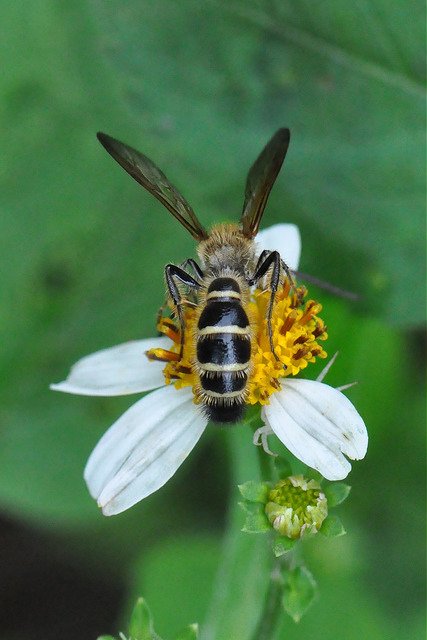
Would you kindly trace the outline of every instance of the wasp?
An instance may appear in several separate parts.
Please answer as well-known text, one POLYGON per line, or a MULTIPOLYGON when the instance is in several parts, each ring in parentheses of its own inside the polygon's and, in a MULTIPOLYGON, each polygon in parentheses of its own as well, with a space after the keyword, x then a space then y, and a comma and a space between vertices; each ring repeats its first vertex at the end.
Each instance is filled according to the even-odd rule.
POLYGON ((194 357, 191 366, 198 379, 197 394, 210 420, 217 423, 235 423, 242 419, 251 367, 251 353, 255 328, 249 319, 248 306, 252 287, 261 285, 270 292, 267 310, 267 324, 271 350, 275 358, 271 323, 276 292, 286 276, 293 282, 289 269, 277 251, 264 251, 257 256, 255 240, 270 192, 284 161, 290 141, 290 130, 282 127, 270 139, 248 172, 242 214, 238 224, 216 224, 209 232, 202 226, 190 205, 159 168, 145 155, 104 133, 97 133, 98 140, 124 170, 166 207, 198 243, 197 252, 201 263, 189 258, 182 265, 166 264, 165 276, 168 298, 172 301, 180 330, 181 348, 179 358, 183 356, 185 329, 184 307, 187 303, 195 307, 197 316, 194 337, 194 357), (182 293, 183 288, 191 294, 192 301, 185 299, 182 293))

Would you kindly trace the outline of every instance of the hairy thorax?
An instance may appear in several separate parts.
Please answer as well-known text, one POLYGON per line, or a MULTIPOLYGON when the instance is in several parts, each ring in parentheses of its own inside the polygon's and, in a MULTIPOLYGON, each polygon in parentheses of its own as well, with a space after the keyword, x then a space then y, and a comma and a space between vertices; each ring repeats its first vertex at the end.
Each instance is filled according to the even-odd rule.
POLYGON ((208 238, 200 243, 198 247, 198 254, 203 265, 202 267, 207 275, 217 276, 225 274, 226 270, 239 274, 244 277, 253 272, 255 261, 255 245, 253 241, 244 236, 238 225, 234 224, 221 224, 212 228, 208 238))

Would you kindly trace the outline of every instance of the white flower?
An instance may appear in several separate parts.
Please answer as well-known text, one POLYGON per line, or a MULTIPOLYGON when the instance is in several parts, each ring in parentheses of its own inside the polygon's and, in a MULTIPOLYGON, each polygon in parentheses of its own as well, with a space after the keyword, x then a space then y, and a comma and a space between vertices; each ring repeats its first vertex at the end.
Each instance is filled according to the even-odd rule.
POLYGON ((345 478, 351 470, 351 465, 343 454, 352 459, 362 459, 366 454, 368 438, 364 422, 348 398, 338 390, 321 382, 303 379, 287 379, 282 382, 282 388, 270 397, 270 404, 263 407, 262 415, 266 425, 296 457, 309 466, 317 470, 328 480, 340 480, 345 478))
MULTIPOLYGON (((167 337, 130 342, 97 352, 82 359, 73 366, 66 380, 50 387, 55 390, 81 395, 112 396, 152 391, 134 404, 115 422, 99 441, 88 460, 84 474, 90 492, 106 516, 122 512, 163 486, 173 475, 197 443, 207 425, 207 419, 198 405, 193 404, 193 395, 190 388, 176 390, 173 385, 165 386, 163 374, 164 363, 148 361, 144 351, 157 347, 167 348, 170 342, 167 337)), ((264 407, 262 413, 268 431, 273 431, 291 452, 306 464, 318 470, 326 479, 335 480, 345 478, 352 467, 343 454, 353 459, 364 458, 367 446, 367 433, 363 421, 349 400, 340 392, 320 382, 288 378, 283 381, 281 390, 271 396, 269 405, 264 407)), ((279 224, 257 235, 258 249, 277 249, 291 269, 297 269, 300 252, 300 239, 296 225, 279 224)))

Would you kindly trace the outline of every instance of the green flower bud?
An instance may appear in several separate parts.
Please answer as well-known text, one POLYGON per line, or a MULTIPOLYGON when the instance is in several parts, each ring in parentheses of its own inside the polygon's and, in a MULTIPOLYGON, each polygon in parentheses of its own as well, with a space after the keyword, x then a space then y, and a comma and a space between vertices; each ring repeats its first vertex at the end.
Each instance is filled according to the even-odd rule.
POLYGON ((327 500, 318 483, 314 480, 308 480, 301 475, 295 475, 279 481, 269 492, 267 502, 265 506, 265 512, 273 528, 282 535, 292 539, 297 539, 308 533, 317 533, 328 513, 327 500))

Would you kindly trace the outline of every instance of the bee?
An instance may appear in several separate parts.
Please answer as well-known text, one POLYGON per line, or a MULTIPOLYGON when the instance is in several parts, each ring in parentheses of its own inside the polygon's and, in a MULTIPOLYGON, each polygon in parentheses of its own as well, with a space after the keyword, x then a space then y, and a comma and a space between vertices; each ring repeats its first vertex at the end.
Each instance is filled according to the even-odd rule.
POLYGON ((258 257, 254 238, 258 231, 271 189, 281 168, 289 146, 290 130, 282 127, 270 139, 248 172, 242 215, 238 224, 219 224, 207 232, 186 200, 154 163, 143 154, 104 133, 97 133, 98 139, 110 155, 141 185, 166 207, 169 211, 198 242, 197 252, 201 263, 189 258, 182 265, 166 264, 165 277, 168 297, 172 302, 180 328, 181 344, 179 359, 183 356, 185 329, 184 307, 188 303, 196 308, 196 329, 194 335, 194 357, 191 366, 198 379, 197 395, 210 420, 219 424, 234 423, 242 419, 251 369, 251 356, 254 330, 247 311, 252 287, 261 283, 270 293, 267 311, 267 325, 271 351, 275 358, 271 323, 276 291, 286 275, 293 285, 291 272, 277 251, 263 251, 258 257), (192 295, 192 302, 182 296, 183 287, 192 295))

